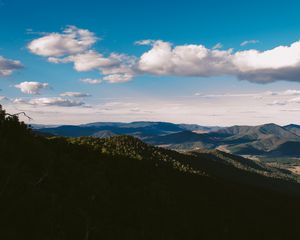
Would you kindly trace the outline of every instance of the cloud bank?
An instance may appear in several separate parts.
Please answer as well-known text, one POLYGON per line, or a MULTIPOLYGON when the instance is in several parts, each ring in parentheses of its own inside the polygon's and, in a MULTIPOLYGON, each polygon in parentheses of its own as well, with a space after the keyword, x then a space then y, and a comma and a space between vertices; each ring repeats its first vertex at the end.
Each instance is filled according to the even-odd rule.
MULTIPOLYGON (((100 72, 103 80, 113 83, 130 81, 136 76, 143 74, 148 74, 162 76, 208 77, 229 75, 234 76, 239 79, 259 83, 267 83, 282 80, 300 82, 300 41, 297 41, 288 46, 280 46, 264 51, 259 51, 255 49, 234 51, 233 49, 221 49, 222 45, 218 44, 212 48, 208 48, 200 44, 187 44, 174 46, 172 43, 160 40, 152 40, 148 39, 135 42, 137 45, 150 46, 150 49, 139 56, 130 56, 126 54, 114 52, 106 55, 97 51, 92 48, 98 39, 95 34, 85 29, 80 29, 74 26, 69 26, 61 33, 49 33, 44 36, 34 40, 28 44, 28 49, 33 53, 40 56, 47 57, 48 61, 56 64, 63 63, 73 63, 75 70, 81 72, 96 70, 100 72)), ((257 40, 249 40, 241 43, 242 46, 257 43, 257 40)))
POLYGON ((35 98, 28 100, 26 100, 19 98, 13 100, 13 103, 18 104, 28 105, 37 106, 52 106, 67 107, 71 107, 82 106, 86 104, 84 102, 74 101, 72 100, 59 97, 51 97, 47 98, 45 97, 43 98, 35 98))
POLYGON ((88 105, 80 101, 75 101, 71 99, 60 97, 24 99, 15 99, 5 103, 9 112, 26 111, 34 119, 39 123, 56 124, 76 124, 92 122, 96 119, 100 121, 161 121, 193 123, 197 123, 203 125, 217 125, 221 126, 237 124, 242 125, 254 125, 263 124, 267 122, 274 122, 278 124, 285 125, 291 123, 296 123, 299 121, 300 101, 300 96, 299 89, 294 89, 290 90, 273 92, 241 92, 221 93, 213 92, 205 94, 200 94, 188 96, 175 97, 170 99, 160 98, 151 99, 141 98, 122 98, 110 99, 104 98, 93 101, 88 105))
POLYGON ((239 79, 260 83, 266 83, 279 80, 296 81, 300 81, 299 75, 300 73, 300 41, 294 43, 289 46, 279 46, 270 50, 263 51, 253 50, 237 51, 235 52, 231 49, 225 50, 209 49, 202 45, 186 45, 172 46, 171 42, 155 41, 150 43, 152 48, 143 54, 139 60, 139 68, 142 72, 158 75, 193 76, 204 77, 208 77, 226 75, 231 75, 235 76, 239 79))

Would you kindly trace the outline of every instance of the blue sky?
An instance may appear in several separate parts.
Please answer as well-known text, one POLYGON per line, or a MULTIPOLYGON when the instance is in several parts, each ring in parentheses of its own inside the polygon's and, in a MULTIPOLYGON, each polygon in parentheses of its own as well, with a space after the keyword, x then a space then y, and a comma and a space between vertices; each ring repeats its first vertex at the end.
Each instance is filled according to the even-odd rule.
POLYGON ((78 123, 100 121, 121 121, 154 120, 195 123, 207 125, 259 124, 267 122, 274 122, 280 124, 299 123, 298 116, 300 109, 300 75, 298 79, 300 60, 297 43, 300 38, 300 28, 299 1, 190 1, 90 1, 39 1, 1 0, 0 5, 0 57, 0 89, 1 103, 10 111, 26 110, 33 117, 35 123, 78 123), (76 63, 82 63, 83 55, 91 51, 98 56, 88 61, 96 61, 92 68, 85 60, 84 70, 76 68, 76 63), (75 36, 81 30, 87 31, 89 38, 83 47, 75 36), (89 84, 81 82, 82 79, 92 79, 101 82, 100 84, 89 84), (100 54, 104 61, 114 62, 110 66, 98 64, 100 54), (70 40, 73 45, 57 43, 55 36, 65 41, 70 40), (142 40, 149 40, 141 44, 134 44, 142 40), (60 51, 56 54, 52 53, 56 50, 60 51), (114 53, 119 54, 113 58, 114 53))

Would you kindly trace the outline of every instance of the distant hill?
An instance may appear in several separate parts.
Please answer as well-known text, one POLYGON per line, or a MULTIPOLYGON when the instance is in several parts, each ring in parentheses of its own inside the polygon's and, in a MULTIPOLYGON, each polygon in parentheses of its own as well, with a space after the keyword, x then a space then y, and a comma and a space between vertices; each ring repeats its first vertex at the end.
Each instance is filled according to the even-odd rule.
POLYGON ((144 140, 148 143, 160 146, 170 148, 168 149, 180 150, 203 149, 212 149, 218 146, 219 138, 218 140, 219 134, 215 133, 205 133, 201 134, 189 131, 183 131, 176 133, 168 134, 161 136, 157 136, 145 139, 144 140))
POLYGON ((284 128, 291 132, 292 132, 297 135, 300 136, 300 125, 290 124, 291 125, 284 126, 284 128))
MULTIPOLYGON (((176 124, 164 122, 142 122, 123 123, 117 122, 100 122, 92 123, 76 126, 62 126, 51 128, 41 128, 36 130, 44 134, 49 134, 59 136, 71 137, 94 136, 101 138, 109 137, 117 135, 130 135, 146 141, 148 143, 164 147, 181 151, 187 151, 195 149, 211 149, 218 148, 223 149, 234 154, 241 155, 273 156, 276 149, 277 156, 282 148, 278 147, 287 142, 300 142, 300 136, 297 134, 300 129, 298 125, 290 125, 282 127, 273 123, 256 126, 235 126, 222 128, 216 127, 206 127, 193 124, 176 124)), ((288 156, 298 156, 298 152, 294 148, 290 148, 292 152, 288 152, 288 156)), ((282 157, 287 151, 281 153, 282 157)))
POLYGON ((209 132, 216 131, 220 129, 222 129, 222 127, 214 126, 206 127, 208 126, 202 126, 195 124, 179 124, 180 128, 181 128, 188 131, 203 132, 209 132))
POLYGON ((71 137, 90 136, 94 136, 95 132, 106 131, 110 131, 118 135, 129 135, 144 139, 151 137, 180 132, 189 129, 208 131, 217 129, 214 127, 211 128, 207 127, 203 127, 198 125, 180 124, 176 124, 164 122, 135 122, 129 123, 107 122, 97 122, 95 123, 84 124, 76 126, 68 125, 56 127, 44 128, 39 127, 38 131, 55 135, 60 136, 71 137))
POLYGON ((252 154, 256 155, 265 154, 275 149, 282 144, 288 141, 300 141, 300 137, 292 132, 289 131, 282 127, 275 124, 264 124, 266 125, 254 126, 236 126, 219 130, 218 133, 228 134, 228 136, 222 140, 224 143, 230 145, 228 148, 232 153, 239 154, 252 154))
POLYGON ((274 137, 280 139, 294 139, 298 140, 299 138, 300 137, 282 127, 278 125, 274 124, 263 124, 265 125, 253 126, 235 126, 221 129, 216 132, 228 135, 227 139, 225 140, 229 141, 231 140, 236 141, 240 140, 241 141, 252 141, 267 139, 271 137, 274 137))
POLYGON ((241 155, 250 155, 267 156, 272 157, 276 151, 276 155, 287 156, 300 156, 299 152, 296 147, 291 147, 287 149, 287 145, 284 143, 293 142, 300 142, 300 136, 296 135, 294 131, 289 131, 287 127, 282 127, 275 124, 265 124, 258 126, 236 126, 219 129, 217 131, 213 131, 206 133, 201 133, 201 134, 189 131, 184 131, 176 133, 167 134, 162 136, 157 136, 145 139, 149 143, 181 151, 187 151, 195 149, 207 149, 222 148, 234 154, 241 155))

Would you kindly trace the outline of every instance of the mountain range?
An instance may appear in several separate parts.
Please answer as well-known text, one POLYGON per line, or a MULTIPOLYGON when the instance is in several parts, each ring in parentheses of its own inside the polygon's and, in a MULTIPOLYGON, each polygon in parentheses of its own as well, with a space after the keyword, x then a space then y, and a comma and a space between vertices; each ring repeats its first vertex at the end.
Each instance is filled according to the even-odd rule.
POLYGON ((272 123, 256 126, 209 127, 201 126, 194 124, 177 124, 165 122, 143 122, 121 123, 99 122, 75 126, 69 125, 54 127, 44 127, 40 126, 36 131, 57 136, 74 137, 88 136, 101 137, 109 137, 119 135, 128 135, 136 137, 148 143, 166 148, 183 151, 188 151, 198 149, 217 149, 239 155, 245 156, 276 157, 300 157, 299 153, 300 145, 300 126, 293 124, 285 126, 280 126, 272 123))

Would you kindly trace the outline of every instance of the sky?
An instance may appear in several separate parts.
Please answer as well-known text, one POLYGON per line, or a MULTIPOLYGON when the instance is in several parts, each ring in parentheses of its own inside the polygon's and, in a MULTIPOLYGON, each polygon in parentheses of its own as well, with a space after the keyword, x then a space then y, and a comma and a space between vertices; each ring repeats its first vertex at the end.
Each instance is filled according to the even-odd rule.
POLYGON ((0 0, 0 102, 9 113, 24 111, 33 119, 29 123, 50 124, 77 124, 104 121, 130 122, 135 121, 167 121, 177 123, 192 123, 210 126, 255 125, 273 122, 282 125, 293 123, 300 125, 300 28, 299 1, 194 1, 190 0, 180 1, 141 1, 130 0, 74 1, 0 0))

